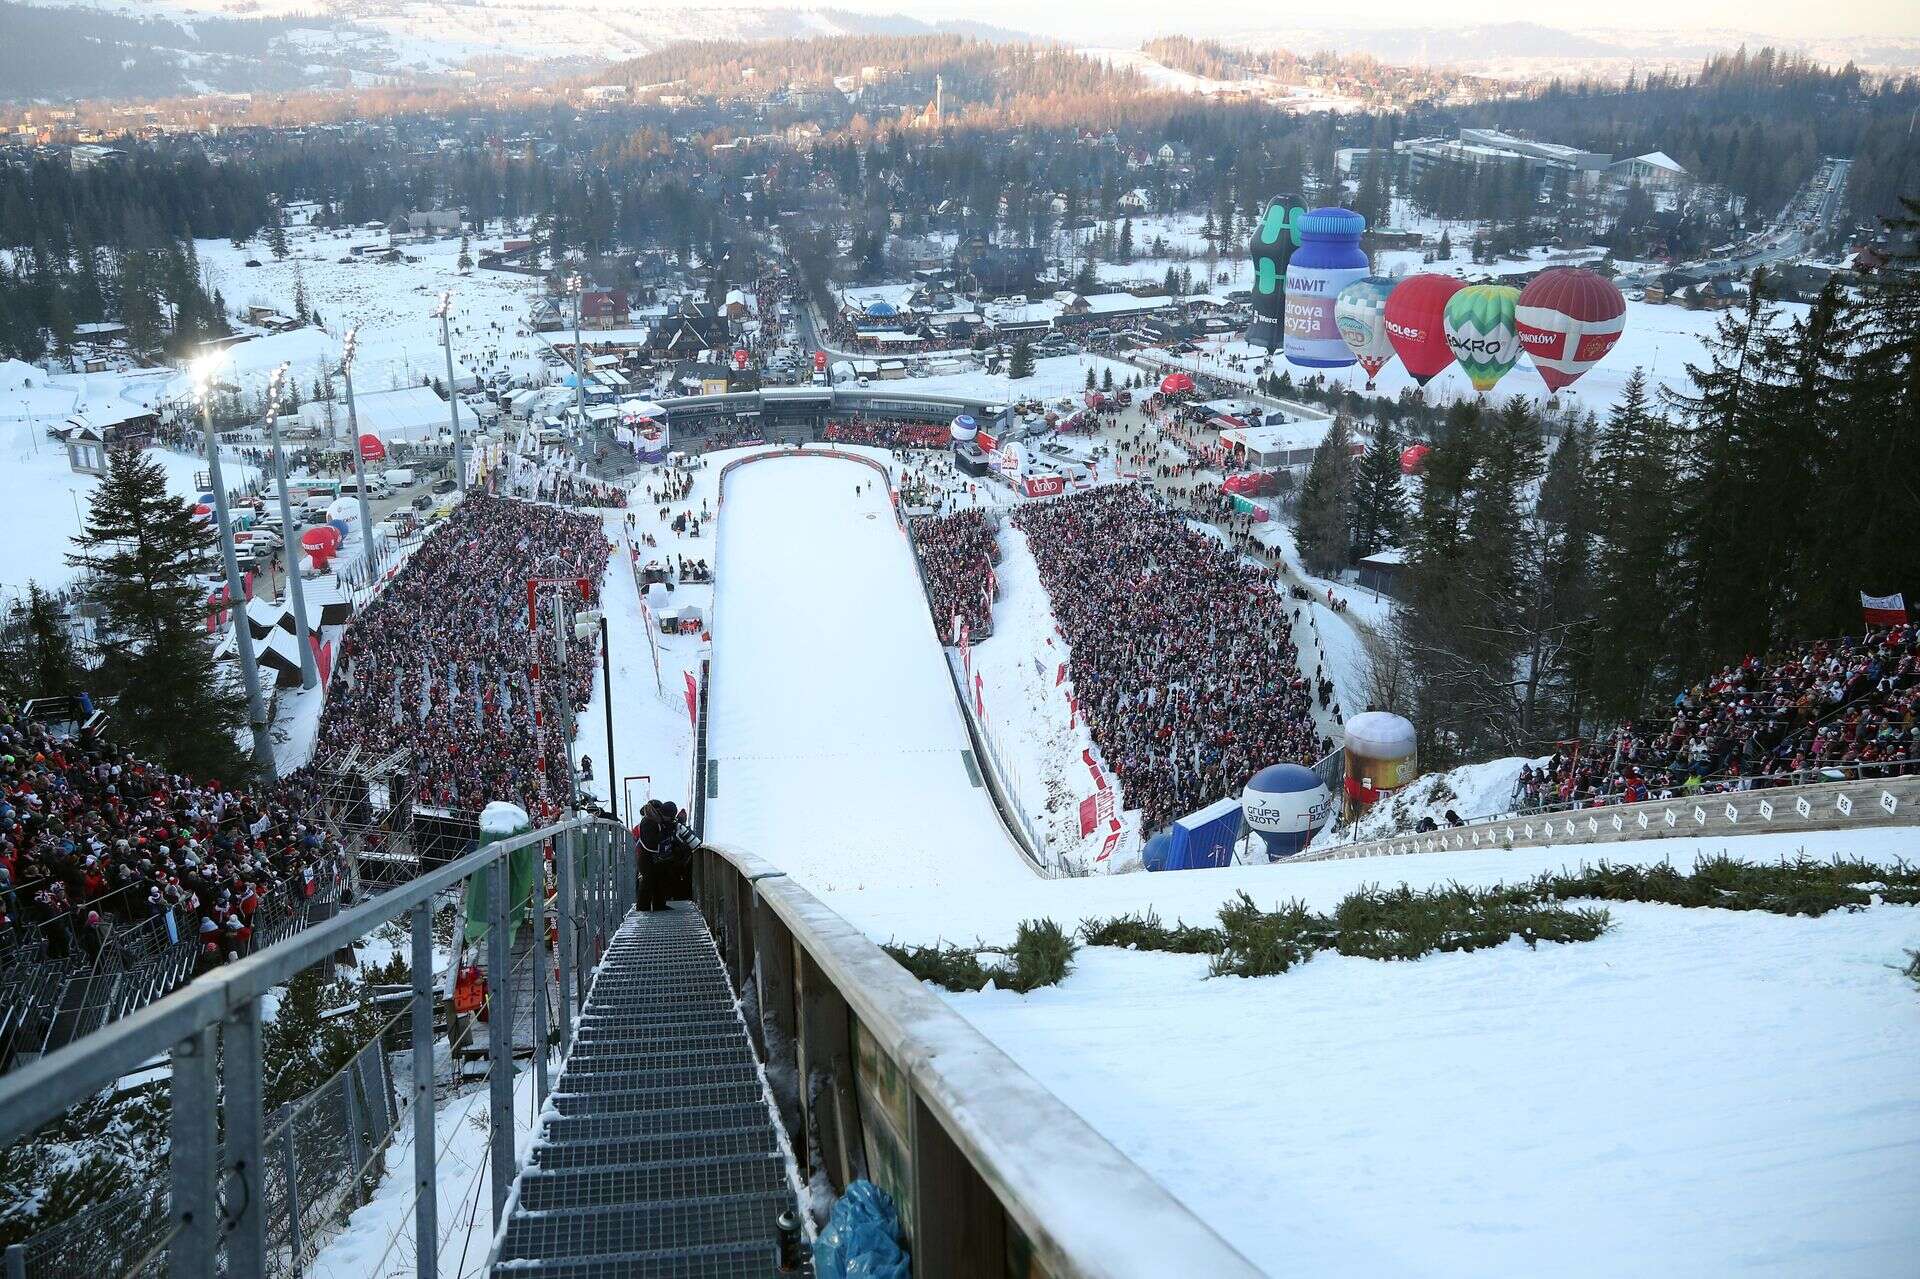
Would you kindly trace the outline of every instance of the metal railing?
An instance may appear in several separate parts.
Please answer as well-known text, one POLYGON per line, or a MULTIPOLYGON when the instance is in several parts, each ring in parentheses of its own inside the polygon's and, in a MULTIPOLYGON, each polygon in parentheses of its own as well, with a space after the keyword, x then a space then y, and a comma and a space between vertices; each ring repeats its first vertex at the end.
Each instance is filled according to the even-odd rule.
POLYGON ((1203 1275, 1216 1279, 1259 1274, 1252 1263, 860 932, 776 868, 740 851, 704 847, 695 859, 695 896, 734 983, 803 1180, 823 1175, 835 1191, 864 1176, 889 1191, 899 1208, 917 1279, 1007 1274, 1056 1276, 1203 1275))
MULTIPOLYGON (((169 994, 194 977, 202 940, 190 930, 191 915, 182 920, 180 940, 171 940, 164 916, 152 917, 114 929, 103 940, 97 953, 87 957, 77 941, 70 943, 73 954, 65 961, 47 958, 21 957, 20 970, 38 964, 43 979, 33 982, 15 977, 0 994, 7 1002, 7 1021, 13 1037, 0 1032, 0 1073, 11 1068, 16 1052, 56 1050, 169 994)), ((277 884, 253 915, 248 951, 260 950, 331 914, 342 882, 337 866, 322 865, 312 898, 296 895, 297 878, 277 884)), ((107 899, 103 897, 84 904, 90 908, 107 899)))
MULTIPOLYGON (((233 1279, 260 1279, 271 1274, 269 1240, 290 1242, 309 1210, 299 1202, 303 1133, 290 1134, 297 1175, 286 1182, 284 1145, 277 1170, 263 1107, 261 1000, 268 992, 375 929, 405 915, 411 924, 411 1023, 415 1190, 415 1265, 423 1279, 436 1273, 437 1207, 435 1188, 433 957, 430 913, 435 899, 479 873, 487 876, 490 1005, 513 1009, 512 968, 507 961, 510 911, 507 856, 519 850, 554 844, 559 1043, 566 1046, 596 956, 633 900, 633 879, 625 834, 609 821, 581 818, 499 841, 207 974, 129 1016, 0 1079, 0 1145, 11 1144, 160 1054, 170 1057, 170 1141, 166 1219, 145 1251, 165 1254, 168 1276, 195 1279, 221 1272, 233 1279)), ((511 1119, 512 1033, 488 1035, 495 1226, 501 1222, 514 1168, 514 1133, 511 1119)), ((350 1140, 372 1141, 373 1081, 348 1073, 347 1089, 359 1088, 359 1112, 339 1127, 350 1140)), ((531 929, 533 972, 546 970, 544 903, 531 929)), ((367 1168, 364 1144, 353 1163, 367 1168)))
MULTIPOLYGON (((268 1274, 297 1275, 311 1261, 341 1210, 360 1203, 370 1167, 379 1160, 399 1126, 401 1112, 383 1028, 330 1079, 305 1096, 274 1112, 264 1150, 268 1274)), ((24 1279, 140 1279, 165 1272, 160 1254, 172 1222, 164 1183, 145 1182, 127 1187, 17 1245, 24 1260, 24 1279)))
POLYGON ((1880 780, 1866 779, 1695 796, 1530 815, 1508 814, 1477 819, 1453 827, 1317 848, 1287 858, 1284 864, 1436 852, 1489 851, 1574 843, 1601 843, 1648 839, 1820 831, 1876 826, 1920 824, 1920 776, 1880 780))
POLYGON ((1637 801, 1626 799, 1624 791, 1614 790, 1581 798, 1526 804, 1518 802, 1523 791, 1516 785, 1515 801, 1505 812, 1474 820, 1498 820, 1514 817, 1534 816, 1635 803, 1680 802, 1726 794, 1779 789, 1838 781, 1881 780, 1913 775, 1920 769, 1920 758, 1903 758, 1886 760, 1824 763, 1781 773, 1757 774, 1717 773, 1701 778, 1698 786, 1690 790, 1684 785, 1660 787, 1665 793, 1637 801))

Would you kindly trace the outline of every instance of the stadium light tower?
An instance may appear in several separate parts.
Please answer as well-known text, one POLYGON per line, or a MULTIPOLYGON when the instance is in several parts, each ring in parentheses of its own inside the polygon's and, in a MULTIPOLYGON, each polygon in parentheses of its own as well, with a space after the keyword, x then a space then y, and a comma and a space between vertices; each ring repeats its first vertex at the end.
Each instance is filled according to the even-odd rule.
POLYGON ((573 350, 576 393, 576 446, 584 462, 587 426, 584 398, 584 362, 581 343, 581 326, 584 279, 579 273, 568 275, 565 285, 573 300, 574 338, 573 350))
POLYGON ((213 360, 203 359, 193 367, 194 393, 199 404, 206 441, 209 472, 227 592, 227 599, 247 699, 254 765, 271 781, 276 772, 253 640, 245 608, 246 598, 238 565, 226 487, 223 478, 219 446, 212 418, 213 360))
POLYGON ((303 690, 310 690, 318 684, 318 673, 312 650, 299 565, 300 549, 295 537, 296 526, 291 513, 284 455, 278 423, 278 410, 282 387, 290 365, 284 362, 273 371, 269 383, 266 406, 266 421, 270 435, 283 536, 283 561, 288 580, 288 598, 295 615, 296 638, 299 650, 303 690))
POLYGON ((450 333, 450 315, 452 307, 452 294, 450 290, 443 292, 433 315, 441 321, 447 372, 447 391, 453 436, 453 458, 459 494, 464 497, 467 490, 464 441, 459 416, 450 333))
POLYGON ((344 338, 341 363, 350 431, 350 443, 354 463, 360 520, 363 560, 370 582, 373 571, 373 527, 371 523, 360 433, 358 428, 352 377, 352 369, 357 343, 357 324, 349 328, 344 338))

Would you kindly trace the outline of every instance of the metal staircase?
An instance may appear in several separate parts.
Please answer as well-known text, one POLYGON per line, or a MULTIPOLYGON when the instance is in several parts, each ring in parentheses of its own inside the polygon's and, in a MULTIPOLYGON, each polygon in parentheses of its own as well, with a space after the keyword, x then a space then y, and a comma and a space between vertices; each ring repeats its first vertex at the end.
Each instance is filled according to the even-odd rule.
POLYGON ((495 1279, 523 1276, 713 1277, 775 1274, 777 1218, 798 1203, 757 1063, 726 972, 701 915, 687 902, 667 912, 630 914, 615 936, 586 1000, 567 1061, 551 1095, 548 1115, 519 1182, 493 1271, 495 1279))

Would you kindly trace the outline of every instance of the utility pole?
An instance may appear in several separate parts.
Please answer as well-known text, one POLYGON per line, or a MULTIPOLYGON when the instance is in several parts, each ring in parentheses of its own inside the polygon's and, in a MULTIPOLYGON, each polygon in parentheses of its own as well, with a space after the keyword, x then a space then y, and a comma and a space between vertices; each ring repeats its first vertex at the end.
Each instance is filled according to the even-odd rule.
POLYGON ((299 565, 300 550, 295 536, 296 526, 292 518, 284 458, 277 413, 282 384, 290 366, 283 362, 272 374, 267 395, 266 419, 270 434, 283 536, 283 561, 288 580, 288 598, 295 615, 296 636, 300 656, 302 688, 309 691, 318 684, 317 666, 312 652, 299 565))
POLYGON ((453 437, 453 459, 459 494, 464 497, 467 490, 464 442, 460 423, 450 333, 451 291, 444 291, 433 315, 441 320, 447 372, 447 391, 453 437))
POLYGON ((253 642, 245 606, 246 600, 238 564, 218 442, 211 411, 212 371, 205 362, 196 370, 195 393, 199 400, 206 439, 210 486, 213 492, 218 532, 235 639, 247 698, 254 765, 271 781, 277 774, 253 642))
POLYGON ((371 523, 360 436, 358 429, 352 378, 352 367, 357 343, 357 325, 349 327, 343 342, 342 369, 357 489, 364 563, 370 586, 374 568, 373 527, 371 523))
POLYGON ((575 816, 578 808, 578 788, 574 744, 576 724, 571 708, 566 659, 566 639, 569 623, 567 600, 570 583, 555 592, 554 606, 555 660, 556 679, 551 686, 555 689, 556 712, 566 746, 567 768, 567 820, 575 816))
POLYGON ((573 349, 576 390, 576 448, 584 469, 586 452, 587 424, 584 397, 584 359, 581 342, 581 317, 584 282, 582 275, 574 274, 567 277, 566 286, 573 298, 574 340, 573 349))
POLYGON ((606 736, 606 755, 605 764, 609 811, 615 822, 620 822, 619 797, 614 790, 615 780, 618 776, 615 764, 614 741, 613 690, 611 681, 609 637, 603 592, 602 606, 599 619, 599 626, 602 654, 604 696, 603 700, 606 736))

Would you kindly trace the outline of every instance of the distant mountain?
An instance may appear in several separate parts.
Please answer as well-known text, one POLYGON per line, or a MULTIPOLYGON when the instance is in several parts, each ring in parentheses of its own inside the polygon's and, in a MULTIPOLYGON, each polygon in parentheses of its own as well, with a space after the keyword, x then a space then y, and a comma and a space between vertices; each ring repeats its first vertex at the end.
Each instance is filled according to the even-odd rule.
POLYGON ((642 56, 681 42, 718 39, 763 40, 813 36, 958 34, 995 42, 1034 40, 1033 36, 965 17, 937 21, 832 8, 812 9, 712 0, 692 7, 667 0, 181 0, 98 0, 94 3, 19 4, 0 1, 0 101, 56 103, 77 99, 147 99, 213 91, 254 92, 369 85, 448 74, 484 58, 492 78, 508 78, 527 63, 541 64, 542 74, 642 56))
POLYGON ((1884 35, 1824 37, 1816 40, 1792 40, 1741 30, 1558 29, 1526 21, 1458 27, 1410 28, 1321 28, 1260 26, 1234 30, 1220 37, 1224 42, 1256 49, 1282 48, 1305 54, 1322 50, 1369 54, 1391 64, 1429 64, 1513 74, 1558 74, 1588 68, 1597 73, 1696 62, 1742 45, 1754 50, 1763 46, 1805 54, 1820 62, 1840 65, 1852 60, 1864 68, 1888 70, 1920 68, 1920 39, 1884 35))

